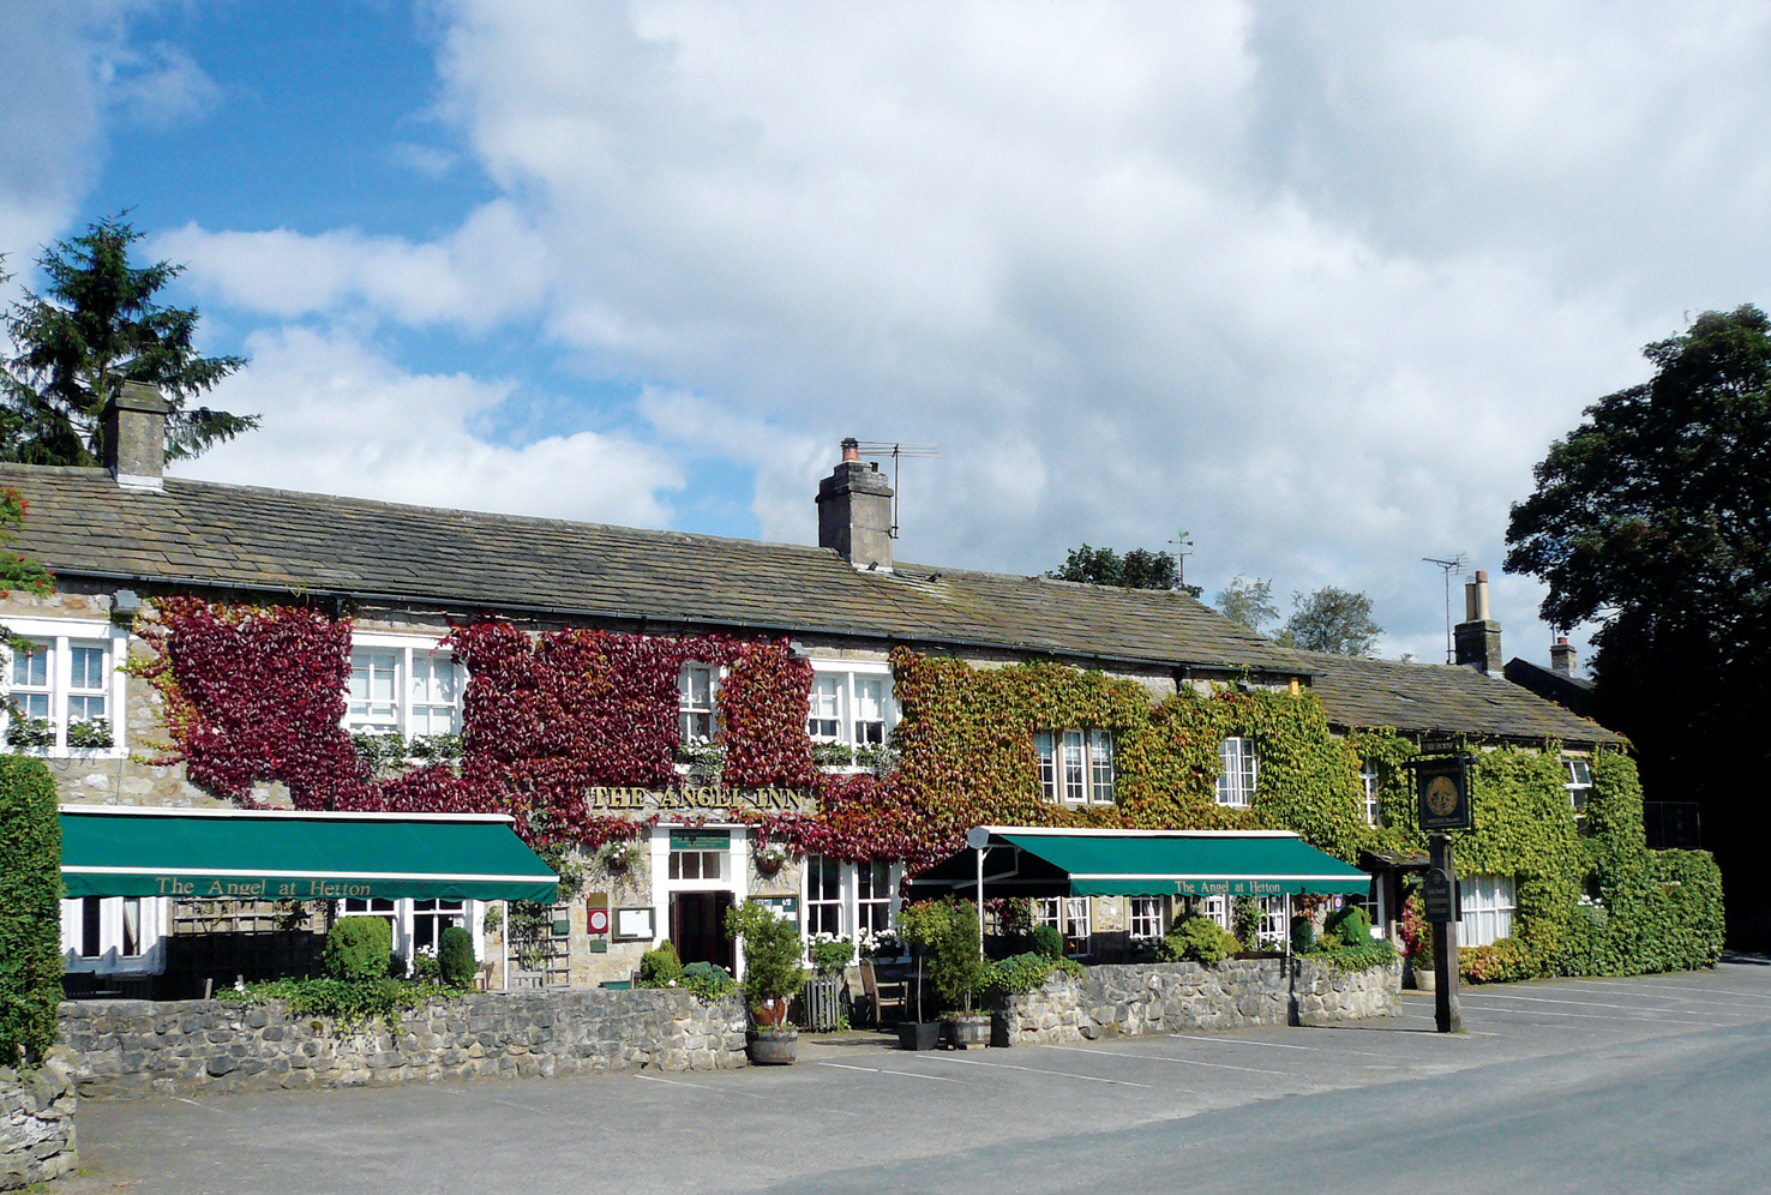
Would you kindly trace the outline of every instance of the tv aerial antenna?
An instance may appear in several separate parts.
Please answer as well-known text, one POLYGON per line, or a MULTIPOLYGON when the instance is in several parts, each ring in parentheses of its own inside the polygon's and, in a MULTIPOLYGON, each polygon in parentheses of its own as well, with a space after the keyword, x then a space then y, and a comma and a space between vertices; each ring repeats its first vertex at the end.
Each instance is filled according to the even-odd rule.
POLYGON ((892 520, 888 535, 895 540, 899 537, 899 497, 901 490, 899 482, 900 462, 904 459, 927 459, 940 457, 939 445, 930 443, 924 444, 862 440, 856 443, 858 453, 870 456, 890 456, 892 463, 893 504, 892 509, 892 520))
POLYGON ((1468 557, 1460 551, 1450 559, 1422 558, 1424 562, 1432 564, 1439 568, 1444 575, 1445 599, 1446 646, 1446 662, 1449 666, 1455 662, 1455 654, 1453 645, 1450 588, 1449 583, 1452 575, 1462 575, 1468 557))
POLYGON ((1172 554, 1176 558, 1177 570, 1177 580, 1181 588, 1185 590, 1185 559, 1194 552, 1185 550, 1195 546, 1189 532, 1183 529, 1177 532, 1177 538, 1165 541, 1176 549, 1172 554))

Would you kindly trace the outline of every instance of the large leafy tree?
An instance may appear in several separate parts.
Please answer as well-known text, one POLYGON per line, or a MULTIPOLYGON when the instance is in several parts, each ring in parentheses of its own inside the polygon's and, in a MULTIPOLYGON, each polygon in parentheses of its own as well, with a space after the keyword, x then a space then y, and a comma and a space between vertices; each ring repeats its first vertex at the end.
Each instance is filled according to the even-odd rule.
POLYGON ((1761 873, 1769 819, 1763 792, 1771 751, 1766 725, 1771 712, 1771 482, 1771 320, 1757 308, 1744 305, 1732 312, 1704 312, 1684 334, 1647 346, 1652 380, 1604 397, 1587 409, 1581 426, 1554 443, 1536 470, 1536 490, 1510 514, 1507 569, 1536 576, 1549 584, 1542 617, 1559 626, 1596 622, 1596 708, 1602 720, 1631 736, 1640 751, 1649 799, 1700 801, 1705 842, 1716 850, 1729 888, 1731 934, 1737 942, 1771 939, 1761 873))
POLYGON ((258 418, 192 404, 246 362, 238 356, 205 357, 193 346, 198 311, 161 305, 155 297, 184 267, 163 261, 140 267, 130 265, 129 248, 144 235, 118 217, 91 224, 84 235, 54 244, 39 261, 48 283, 43 296, 30 292, 5 318, 15 351, 0 378, 8 417, 0 421, 0 451, 9 458, 37 464, 90 465, 102 458, 100 415, 124 381, 156 385, 173 409, 168 421, 167 460, 189 458, 258 425, 258 418))
POLYGON ((1139 589, 1183 590, 1197 597, 1199 588, 1183 584, 1178 556, 1168 552, 1156 552, 1140 548, 1131 549, 1122 557, 1112 548, 1095 548, 1085 543, 1080 548, 1068 550, 1064 566, 1047 574, 1056 579, 1083 583, 1139 589))
POLYGON ((1224 615, 1256 634, 1263 633, 1266 626, 1278 618, 1278 610, 1272 599, 1272 581, 1256 577, 1251 582, 1239 574, 1222 590, 1217 593, 1214 603, 1224 615))
POLYGON ((1324 586, 1308 594, 1293 593, 1294 611, 1280 633, 1280 641, 1301 649, 1351 656, 1371 656, 1384 629, 1372 618, 1372 602, 1369 595, 1332 586, 1324 586))

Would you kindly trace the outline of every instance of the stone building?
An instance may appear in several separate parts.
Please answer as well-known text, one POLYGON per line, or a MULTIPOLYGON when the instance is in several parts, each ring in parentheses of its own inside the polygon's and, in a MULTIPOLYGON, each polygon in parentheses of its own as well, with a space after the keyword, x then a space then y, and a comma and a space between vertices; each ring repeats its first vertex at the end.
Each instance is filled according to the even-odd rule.
MULTIPOLYGON (((1319 700, 1334 734, 1385 726, 1410 736, 1459 735, 1479 744, 1559 745, 1569 761, 1570 818, 1578 815, 1585 757, 1620 737, 1499 677, 1491 664, 1433 666, 1299 653, 1252 634, 1184 593, 1113 589, 894 560, 889 485, 850 443, 818 491, 818 548, 424 507, 168 478, 161 471, 163 402, 131 385, 109 414, 114 451, 108 468, 0 466, 0 484, 18 489, 30 504, 17 548, 52 568, 57 591, 46 599, 15 591, 0 602, 0 624, 36 647, 15 649, 7 669, 10 748, 46 756, 65 802, 203 807, 230 803, 327 806, 325 787, 264 773, 231 798, 194 779, 167 720, 166 691, 141 673, 158 659, 152 636, 170 599, 200 598, 221 608, 297 606, 350 629, 337 698, 345 730, 396 745, 383 764, 396 773, 417 755, 445 756, 461 730, 469 677, 447 638, 455 629, 490 618, 534 636, 582 627, 659 641, 699 635, 786 643, 789 657, 812 668, 803 733, 826 778, 889 771, 900 710, 892 653, 897 648, 990 671, 1030 660, 1137 682, 1153 704, 1182 692, 1256 691, 1319 700)), ((488 960, 503 934, 528 934, 513 966, 521 983, 586 985, 628 979, 642 951, 669 936, 686 957, 731 962, 719 917, 733 901, 767 899, 806 932, 866 939, 891 926, 903 870, 895 860, 754 849, 760 817, 819 816, 820 789, 803 784, 729 785, 716 774, 729 663, 688 659, 676 675, 677 762, 670 777, 586 784, 580 796, 591 815, 634 823, 610 848, 578 852, 583 891, 531 925, 492 927, 474 902, 348 902, 308 913, 310 931, 334 916, 386 916, 402 954, 430 948, 444 924, 467 925, 488 960)), ((63 928, 69 970, 107 976, 161 974, 180 939, 222 928, 243 935, 279 932, 291 910, 153 898, 68 901, 63 928)), ((1031 732, 1039 799, 1086 813, 1116 802, 1113 734, 1099 726, 1051 725, 1031 732)), ((1124 899, 1057 903, 1037 910, 1083 954, 1107 957, 1164 931, 1173 902, 1124 899)), ((1251 741, 1232 735, 1216 746, 1216 803, 1234 811, 1256 800, 1264 773, 1251 741)), ((1514 895, 1502 876, 1471 890, 1471 943, 1503 937, 1514 895)), ((1499 628, 1487 618, 1485 577, 1459 635, 1499 660, 1499 628)), ((1378 776, 1369 774, 1361 816, 1379 820, 1378 776)))

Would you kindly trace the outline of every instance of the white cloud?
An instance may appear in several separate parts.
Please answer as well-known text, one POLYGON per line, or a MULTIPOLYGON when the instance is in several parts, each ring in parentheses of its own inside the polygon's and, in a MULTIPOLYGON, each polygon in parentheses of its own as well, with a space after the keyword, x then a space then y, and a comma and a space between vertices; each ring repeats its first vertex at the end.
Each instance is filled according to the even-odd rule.
POLYGON ((466 430, 471 420, 509 397, 513 384, 473 378, 406 373, 346 333, 290 327, 255 334, 247 344, 253 363, 213 393, 214 405, 238 412, 262 413, 262 428, 173 469, 175 474, 208 480, 474 510, 535 515, 643 526, 665 526, 668 518, 660 494, 682 487, 680 471, 662 452, 617 433, 590 431, 544 437, 519 447, 488 444, 466 430))
POLYGON ((1370 590, 1396 649, 1434 658, 1442 630, 1439 574, 1419 558, 1462 550, 1496 576, 1496 605, 1518 651, 1532 650, 1534 586, 1497 576, 1508 504, 1529 492, 1531 465, 1594 397, 1645 375, 1635 346, 1675 330, 1685 311, 1752 300, 1771 266, 1762 215, 1771 186, 1771 135, 1758 118, 1771 96, 1771 21, 1757 5, 1490 7, 1478 12, 1393 4, 1352 13, 1295 3, 830 6, 457 0, 444 11, 442 105, 503 195, 440 240, 182 230, 157 245, 219 299, 285 318, 319 312, 479 330, 540 311, 548 337, 587 373, 657 382, 638 407, 660 439, 752 468, 755 517, 769 537, 811 538, 811 487, 843 435, 941 442, 945 455, 907 472, 903 551, 922 560, 1038 571, 1078 542, 1157 546, 1185 527, 1197 543, 1189 574, 1214 588, 1235 573, 1273 577, 1281 594, 1330 582, 1370 590))

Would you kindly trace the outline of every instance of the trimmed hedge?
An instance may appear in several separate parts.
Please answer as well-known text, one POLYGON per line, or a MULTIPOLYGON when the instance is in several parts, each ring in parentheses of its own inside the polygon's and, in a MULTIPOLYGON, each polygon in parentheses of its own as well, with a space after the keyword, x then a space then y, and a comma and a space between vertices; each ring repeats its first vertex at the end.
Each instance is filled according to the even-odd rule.
POLYGON ((54 1043, 57 1030, 57 1007, 62 995, 62 962, 60 950, 61 844, 57 797, 50 771, 40 759, 0 754, 0 1065, 34 1062, 54 1043))
POLYGON ((384 918, 371 916, 343 917, 328 931, 322 954, 323 969, 329 979, 347 981, 383 980, 389 974, 391 950, 391 927, 384 918))
POLYGON ((438 946, 439 973, 442 983, 451 987, 468 988, 472 983, 478 965, 474 955, 472 936, 466 929, 458 926, 449 926, 442 931, 438 946))

